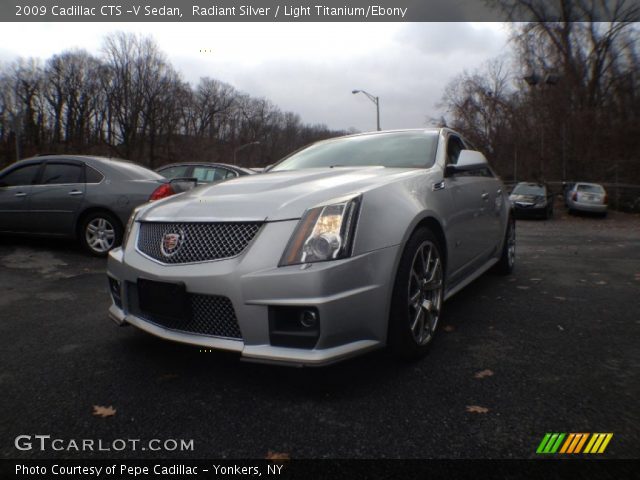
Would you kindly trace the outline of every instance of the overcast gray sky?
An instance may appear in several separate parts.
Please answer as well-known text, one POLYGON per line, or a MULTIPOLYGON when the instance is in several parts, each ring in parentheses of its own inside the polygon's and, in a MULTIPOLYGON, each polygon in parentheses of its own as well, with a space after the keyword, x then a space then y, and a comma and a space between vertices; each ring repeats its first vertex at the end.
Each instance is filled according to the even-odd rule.
POLYGON ((500 24, 478 23, 211 23, 0 23, 0 62, 9 62, 20 56, 44 59, 68 49, 83 48, 99 56, 104 35, 119 30, 153 36, 172 64, 187 81, 195 85, 200 77, 207 76, 224 81, 253 96, 266 97, 283 110, 297 112, 305 123, 323 123, 334 129, 354 128, 361 131, 375 130, 375 107, 364 95, 352 95, 352 89, 363 89, 380 98, 382 129, 422 127, 439 114, 436 106, 448 81, 465 69, 472 71, 489 59, 505 53, 509 27, 500 24))

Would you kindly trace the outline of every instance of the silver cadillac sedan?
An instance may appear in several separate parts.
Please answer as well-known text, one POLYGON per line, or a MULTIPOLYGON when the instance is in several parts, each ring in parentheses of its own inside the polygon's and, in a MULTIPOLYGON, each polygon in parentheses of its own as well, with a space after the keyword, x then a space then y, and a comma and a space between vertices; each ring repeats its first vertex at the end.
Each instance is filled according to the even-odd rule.
POLYGON ((286 157, 263 175, 246 176, 172 197, 138 208, 128 221, 123 246, 109 253, 108 274, 112 303, 108 314, 119 325, 132 325, 159 337, 202 347, 237 351, 246 360, 295 365, 324 365, 387 345, 396 355, 413 360, 425 354, 435 336, 445 301, 492 267, 503 275, 513 271, 515 255, 515 222, 505 189, 483 156, 456 132, 448 129, 423 129, 357 134, 314 143, 286 157))

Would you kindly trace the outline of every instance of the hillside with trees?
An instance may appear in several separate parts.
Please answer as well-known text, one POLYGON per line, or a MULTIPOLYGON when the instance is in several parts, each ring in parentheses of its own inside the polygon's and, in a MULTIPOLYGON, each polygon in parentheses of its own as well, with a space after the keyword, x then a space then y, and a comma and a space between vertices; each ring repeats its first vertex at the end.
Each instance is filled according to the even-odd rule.
POLYGON ((151 38, 119 32, 105 37, 101 55, 95 56, 82 50, 66 51, 42 61, 35 59, 20 59, 9 65, 0 66, 0 166, 40 153, 94 154, 131 159, 152 168, 174 161, 215 161, 232 163, 236 151, 238 164, 245 166, 264 166, 313 141, 346 133, 329 129, 324 125, 305 125, 296 113, 282 111, 266 99, 253 97, 213 78, 203 77, 195 87, 184 81, 151 38), (259 143, 238 152, 239 147, 253 142, 259 143))
MULTIPOLYGON (((640 29, 638 23, 630 21, 638 15, 639 4, 625 0, 614 0, 607 3, 608 11, 596 11, 604 5, 599 2, 579 2, 572 0, 498 0, 493 2, 516 16, 528 15, 542 21, 511 24, 511 52, 502 58, 491 61, 478 71, 462 73, 446 87, 441 106, 446 113, 441 122, 459 130, 487 153, 495 167, 506 180, 534 180, 547 181, 578 180, 617 184, 640 184, 640 29), (545 22, 550 6, 562 14, 553 22, 545 22), (576 18, 603 18, 609 21, 578 22, 576 18)), ((640 197, 639 189, 634 196, 640 197)))

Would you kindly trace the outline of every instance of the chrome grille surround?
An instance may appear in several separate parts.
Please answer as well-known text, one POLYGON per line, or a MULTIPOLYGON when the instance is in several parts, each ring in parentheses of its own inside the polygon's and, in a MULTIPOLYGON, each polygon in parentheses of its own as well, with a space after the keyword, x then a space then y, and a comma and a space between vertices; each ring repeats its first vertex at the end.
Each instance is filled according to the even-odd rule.
POLYGON ((241 254, 258 232, 262 224, 258 222, 231 222, 197 223, 140 222, 138 236, 136 242, 136 250, 142 254, 160 263, 173 265, 206 262, 231 258, 241 254), (163 246, 165 236, 179 234, 181 237, 178 241, 179 247, 172 250, 169 256, 163 246))

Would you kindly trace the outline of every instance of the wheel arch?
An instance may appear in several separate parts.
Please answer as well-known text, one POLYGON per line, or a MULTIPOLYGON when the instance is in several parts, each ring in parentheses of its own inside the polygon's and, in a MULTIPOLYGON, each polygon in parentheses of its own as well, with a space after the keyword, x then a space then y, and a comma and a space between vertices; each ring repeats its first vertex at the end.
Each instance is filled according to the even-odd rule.
POLYGON ((447 276, 448 252, 446 238, 443 227, 440 220, 428 212, 424 212, 422 216, 416 217, 407 230, 398 249, 397 255, 393 267, 393 273, 391 287, 389 290, 387 302, 387 322, 389 321, 391 310, 391 303, 396 280, 400 266, 401 260, 410 238, 421 228, 425 227, 434 233, 441 249, 441 253, 444 263, 443 273, 445 281, 447 276))
POLYGON ((391 316, 394 299, 394 294, 403 257, 411 239, 420 229, 425 228, 433 234, 438 245, 443 265, 442 271, 443 279, 443 302, 446 282, 448 258, 448 251, 445 231, 440 220, 433 214, 427 211, 420 216, 416 217, 406 232, 399 247, 395 264, 393 270, 393 274, 391 286, 389 293, 387 316, 387 324, 385 340, 387 347, 393 343, 391 338, 392 330, 391 316))
POLYGON ((75 228, 75 232, 76 238, 80 238, 82 225, 85 219, 90 215, 94 213, 101 213, 99 212, 107 213, 114 217, 118 223, 118 226, 122 229, 124 229, 124 226, 117 213, 110 209, 106 207, 100 206, 91 206, 80 212, 77 218, 75 228))

